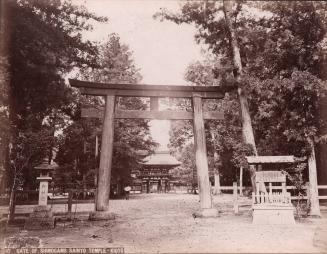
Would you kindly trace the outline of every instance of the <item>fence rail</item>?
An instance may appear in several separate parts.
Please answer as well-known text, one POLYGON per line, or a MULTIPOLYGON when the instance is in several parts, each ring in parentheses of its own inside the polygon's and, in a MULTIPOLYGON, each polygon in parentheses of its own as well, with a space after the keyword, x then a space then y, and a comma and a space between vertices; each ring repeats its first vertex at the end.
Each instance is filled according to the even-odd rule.
MULTIPOLYGON (((38 191, 36 190, 26 190, 22 191, 16 191, 16 198, 19 198, 29 200, 29 196, 32 195, 38 195, 38 191)), ((73 193, 76 199, 76 195, 79 196, 84 192, 88 194, 90 193, 94 194, 95 193, 95 189, 82 190, 78 189, 70 189, 73 193)), ((237 192, 242 195, 244 191, 251 191, 253 187, 247 186, 237 186, 237 192)), ((178 190, 172 190, 169 192, 176 192, 180 193, 181 192, 190 193, 190 190, 194 190, 186 187, 183 188, 178 188, 178 190)), ((234 191, 234 187, 232 186, 220 186, 219 190, 222 191, 234 191)), ((293 200, 304 199, 308 199, 308 197, 306 193, 305 195, 299 196, 291 196, 292 201, 293 200)), ((327 185, 318 185, 318 191, 321 190, 327 190, 327 185)), ((327 200, 327 195, 319 195, 318 198, 320 200, 327 200)), ((282 190, 282 186, 272 186, 272 190, 282 190)), ((296 190, 296 186, 286 186, 287 191, 288 190, 296 190)), ((52 192, 50 191, 49 193, 50 199, 55 199, 55 197, 51 197, 52 192)), ((307 190, 308 186, 303 186, 302 190, 307 190)), ((54 195, 55 194, 56 194, 60 191, 55 191, 54 195)), ((212 191, 216 190, 214 189, 216 188, 212 187, 212 191)), ((133 193, 137 194, 138 192, 133 191, 133 193)), ((68 192, 67 194, 66 192, 67 196, 68 198, 68 192)))
MULTIPOLYGON (((250 186, 241 186, 243 187, 237 186, 237 190, 239 194, 243 193, 244 190, 250 190, 253 188, 250 186)), ((230 190, 230 191, 234 190, 234 187, 232 186, 220 186, 218 189, 218 190, 223 191, 230 190)), ((291 196, 291 200, 305 199, 309 199, 307 195, 302 195, 304 196, 291 196)), ((320 190, 327 189, 327 185, 318 185, 318 191, 320 190)), ((318 198, 319 200, 323 200, 327 199, 327 195, 319 195, 318 198)), ((272 190, 282 190, 282 186, 272 186, 272 190)), ((286 186, 286 189, 289 190, 296 190, 296 187, 294 186, 286 186)), ((303 190, 307 190, 308 188, 308 186, 303 186, 302 188, 303 190)), ((214 186, 213 188, 212 186, 212 190, 215 190, 214 186)))

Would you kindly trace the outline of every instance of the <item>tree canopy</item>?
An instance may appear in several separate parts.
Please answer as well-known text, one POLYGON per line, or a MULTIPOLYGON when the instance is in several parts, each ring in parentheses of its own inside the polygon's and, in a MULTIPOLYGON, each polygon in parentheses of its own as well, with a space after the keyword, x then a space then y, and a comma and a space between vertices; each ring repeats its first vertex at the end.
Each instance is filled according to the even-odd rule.
MULTIPOLYGON (((237 1, 232 13, 232 25, 236 32, 243 68, 243 72, 240 86, 244 89, 248 97, 256 141, 259 154, 266 155, 292 154, 299 157, 310 154, 310 143, 307 138, 319 139, 318 129, 321 124, 318 114, 319 100, 326 95, 326 83, 323 79, 322 68, 327 47, 326 32, 326 3, 306 1, 273 2, 237 1)), ((183 23, 193 24, 197 28, 196 41, 208 45, 210 54, 214 55, 214 60, 190 65, 186 73, 186 78, 194 84, 201 85, 225 85, 231 82, 235 70, 232 63, 232 52, 229 46, 229 34, 223 11, 223 3, 214 1, 189 1, 181 5, 180 13, 173 13, 167 10, 163 10, 154 17, 172 21, 178 24, 183 23)), ((232 112, 231 119, 225 112, 226 120, 233 119, 232 128, 228 128, 229 136, 220 125, 215 125, 226 141, 233 140, 233 149, 244 147, 238 135, 232 131, 240 127, 237 114, 238 110, 232 107, 233 95, 229 94, 230 104, 223 106, 223 110, 232 112)))
MULTIPOLYGON (((74 121, 62 134, 58 156, 59 163, 63 166, 60 170, 65 174, 59 174, 60 180, 66 173, 70 178, 81 179, 82 175, 89 174, 91 169, 95 169, 99 160, 95 156, 96 136, 101 140, 102 121, 98 119, 83 119, 77 117, 74 121)), ((153 141, 149 131, 148 121, 144 120, 121 119, 115 121, 114 144, 112 173, 113 179, 120 180, 126 182, 130 181, 131 170, 136 169, 140 166, 139 162, 144 156, 140 155, 139 150, 152 152, 156 145, 153 141)), ((142 78, 134 64, 131 53, 127 45, 121 44, 118 34, 111 34, 103 44, 99 45, 98 66, 94 67, 83 68, 79 77, 86 80, 90 81, 106 83, 136 83, 142 78)), ((146 109, 147 105, 145 101, 139 98, 122 97, 117 99, 117 107, 127 109, 146 109)), ((93 106, 99 108, 104 107, 104 101, 102 97, 88 96, 81 96, 77 107, 93 106)))
POLYGON ((73 95, 72 91, 65 83, 65 76, 75 67, 96 66, 97 46, 92 42, 82 39, 82 32, 91 29, 90 20, 105 22, 106 18, 97 16, 89 12, 83 7, 73 5, 70 1, 59 1, 55 0, 47 1, 24 0, 14 1, 6 0, 1 3, 2 7, 1 34, 1 70, 5 70, 6 74, 1 82, 1 90, 7 91, 1 95, 1 124, 1 146, 5 151, 3 163, 11 173, 17 165, 14 158, 21 158, 25 162, 21 164, 20 172, 31 172, 34 166, 39 163, 43 156, 47 155, 51 157, 51 149, 55 144, 54 132, 66 121, 65 116, 70 117, 73 95), (38 146, 37 151, 33 149, 22 149, 34 144, 38 146), (47 140, 47 142, 37 142, 42 140, 47 140), (30 155, 33 150, 34 155, 30 155))

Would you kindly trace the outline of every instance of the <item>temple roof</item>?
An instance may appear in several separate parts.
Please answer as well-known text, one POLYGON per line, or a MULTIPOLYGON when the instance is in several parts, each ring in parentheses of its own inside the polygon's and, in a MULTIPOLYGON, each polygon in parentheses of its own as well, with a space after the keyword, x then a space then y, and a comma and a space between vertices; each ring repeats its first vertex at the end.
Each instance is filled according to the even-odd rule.
POLYGON ((156 151, 155 153, 151 155, 146 157, 141 164, 148 166, 162 166, 175 167, 180 165, 181 163, 175 158, 169 154, 169 151, 156 151))

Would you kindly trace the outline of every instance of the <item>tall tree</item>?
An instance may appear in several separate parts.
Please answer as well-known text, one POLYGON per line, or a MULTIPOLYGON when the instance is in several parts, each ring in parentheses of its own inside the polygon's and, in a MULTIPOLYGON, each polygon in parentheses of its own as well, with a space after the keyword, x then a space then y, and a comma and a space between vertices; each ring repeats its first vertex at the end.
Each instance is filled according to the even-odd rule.
POLYGON ((8 63, 5 57, 0 56, 0 185, 2 188, 0 191, 4 191, 5 184, 5 176, 6 168, 8 164, 8 152, 7 145, 9 142, 8 138, 9 128, 9 103, 8 96, 9 90, 8 92, 9 84, 8 86, 9 78, 9 74, 7 71, 8 63))
MULTIPOLYGON (((243 74, 243 70, 240 53, 240 48, 239 48, 237 35, 232 23, 232 18, 236 18, 239 11, 237 5, 234 12, 233 7, 235 1, 229 1, 223 0, 223 7, 227 29, 229 36, 229 40, 230 46, 232 53, 232 59, 234 68, 233 73, 238 86, 237 90, 239 98, 241 113, 243 138, 246 144, 251 145, 254 153, 254 155, 258 155, 255 142, 250 113, 247 95, 243 87, 243 83, 242 78, 243 74)), ((252 164, 250 167, 252 187, 255 191, 255 168, 252 164)))
MULTIPOLYGON (((6 133, 7 137, 1 145, 7 152, 7 171, 9 186, 14 186, 13 191, 17 185, 15 183, 18 176, 21 180, 33 173, 33 169, 45 155, 44 150, 49 154, 50 146, 54 145, 54 129, 49 127, 49 120, 54 112, 62 111, 64 113, 67 109, 67 105, 71 105, 71 90, 65 85, 64 76, 76 66, 96 65, 96 59, 97 51, 96 46, 89 41, 82 40, 82 32, 92 29, 88 20, 105 21, 105 18, 98 17, 90 13, 83 7, 74 6, 71 2, 52 0, 48 1, 24 0, 6 0, 1 2, 1 42, 0 49, 1 57, 5 58, 7 62, 6 71, 9 77, 7 86, 8 100, 6 108, 8 132, 6 133), (45 140, 49 142, 40 142, 45 140)), ((18 181, 26 183, 30 181, 18 181)))
MULTIPOLYGON (((231 9, 232 2, 226 2, 227 14, 232 14, 231 24, 237 36, 233 43, 238 45, 240 57, 235 59, 242 68, 242 82, 241 87, 248 98, 251 112, 256 132, 257 143, 260 153, 280 154, 284 148, 288 147, 285 152, 300 156, 308 153, 309 142, 306 136, 316 137, 317 122, 311 121, 314 112, 317 108, 314 100, 309 99, 321 96, 324 86, 320 81, 311 83, 309 90, 294 80, 299 75, 314 80, 316 75, 320 79, 319 68, 322 61, 323 51, 326 47, 324 39, 326 19, 324 2, 309 2, 305 1, 291 2, 266 2, 262 3, 254 2, 239 2, 233 4, 232 13, 227 11, 231 9), (288 94, 287 89, 301 93, 298 98, 308 97, 308 100, 310 112, 303 117, 302 106, 304 102, 293 101, 293 97, 284 97, 283 104, 274 100, 283 93, 288 94), (280 113, 289 114, 303 120, 306 124, 283 125, 279 120, 280 113), (292 129, 292 131, 283 132, 281 126, 292 129), (269 80, 280 80, 276 83, 269 82, 270 86, 265 88, 269 80), (272 130, 276 130, 277 136, 267 134, 272 130), (277 85, 275 92, 271 91, 273 84, 277 85), (275 115, 270 113, 270 108, 275 108, 275 115), (286 89, 275 95, 279 88, 286 89), (290 85, 280 86, 282 81, 290 85), (294 82, 300 85, 294 90, 294 82), (285 107, 283 112, 278 106, 285 107), (275 124, 270 121, 275 120, 279 122, 275 124), (268 99, 260 101, 264 96, 268 99), (314 132, 308 132, 309 128, 314 132), (304 131, 306 135, 300 135, 304 131), (265 89, 265 93, 260 89, 265 89), (268 121, 263 122, 263 118, 268 121)), ((227 73, 239 74, 239 70, 229 66, 238 66, 232 62, 234 54, 230 47, 231 38, 225 13, 223 2, 190 2, 183 4, 180 14, 172 13, 166 10, 158 15, 164 18, 179 23, 192 23, 199 29, 196 37, 197 41, 206 43, 211 51, 218 56, 225 67, 220 69, 216 69, 217 75, 223 75, 227 73)), ((237 49, 233 51, 237 54, 237 49)))
MULTIPOLYGON (((233 72, 234 78, 238 87, 238 93, 240 105, 242 125, 242 130, 243 136, 245 143, 251 145, 254 154, 257 155, 257 152, 251 120, 248 102, 246 93, 243 88, 242 79, 243 72, 240 51, 238 43, 238 39, 235 30, 234 25, 232 22, 232 18, 236 19, 238 14, 240 11, 239 5, 233 10, 234 1, 223 1, 223 11, 225 18, 225 29, 228 35, 224 38, 229 40, 229 47, 227 47, 227 55, 231 57, 230 61, 234 65, 233 72)), ((205 23, 206 15, 208 1, 201 3, 196 3, 189 9, 188 3, 184 5, 182 10, 183 14, 180 16, 171 14, 163 13, 163 16, 167 19, 173 20, 178 23, 181 22, 185 22, 189 23, 195 21, 199 27, 207 28, 205 23), (200 17, 196 16, 197 12, 192 12, 194 7, 203 12, 204 17, 200 17), (202 7, 201 5, 205 5, 202 7)), ((255 187, 254 180, 254 176, 255 168, 251 167, 251 172, 252 186, 255 187)))
MULTIPOLYGON (((140 155, 139 150, 147 150, 150 154, 156 145, 153 141, 149 131, 148 121, 142 120, 123 119, 115 121, 114 126, 115 130, 114 135, 114 144, 112 168, 112 178, 122 184, 127 183, 131 180, 130 177, 131 170, 138 168, 140 164, 139 163, 144 156, 140 155)), ((110 34, 106 42, 99 46, 98 66, 93 68, 87 68, 81 69, 79 76, 83 79, 90 81, 106 83, 129 83, 134 84, 140 82, 141 76, 132 59, 132 54, 127 45, 121 44, 118 34, 110 34)), ((81 146, 69 145, 72 142, 76 142, 80 132, 85 133, 84 137, 84 141, 94 147, 95 143, 95 136, 99 135, 97 130, 101 130, 102 125, 101 121, 95 121, 88 119, 75 119, 75 123, 67 130, 73 132, 64 136, 60 151, 63 153, 58 154, 61 159, 61 164, 69 167, 71 172, 74 172, 74 166, 71 162, 73 157, 81 162, 78 158, 84 157, 81 146), (71 151, 70 156, 67 152, 67 147, 71 147, 71 151)), ((147 106, 146 102, 139 98, 118 97, 116 106, 121 109, 133 110, 145 110, 147 106)), ((80 101, 79 106, 94 106, 99 108, 104 106, 104 101, 102 97, 86 96, 82 96, 80 101)), ((86 174, 90 169, 86 167, 82 174, 86 174)), ((81 144, 82 140, 77 141, 81 144)), ((91 150, 92 154, 95 151, 91 150)))
MULTIPOLYGON (((237 96, 234 94, 227 94, 225 98, 219 101, 215 100, 205 100, 203 106, 205 111, 223 111, 226 118, 222 121, 209 120, 205 122, 206 140, 209 162, 209 174, 216 179, 215 184, 216 190, 219 190, 219 184, 221 179, 226 184, 231 184, 231 182, 236 180, 236 173, 241 165, 246 167, 242 155, 249 155, 250 150, 242 140, 241 122, 239 118, 239 108, 237 96)), ((194 85, 206 85, 219 84, 221 78, 228 79, 228 77, 216 77, 215 72, 215 68, 219 67, 219 61, 214 57, 209 57, 203 63, 196 62, 189 65, 185 74, 185 79, 194 85)), ((170 146, 177 155, 181 157, 181 161, 185 161, 189 156, 182 158, 184 154, 184 150, 193 139, 192 125, 190 121, 173 121, 170 133, 170 146)), ((175 107, 186 110, 190 110, 188 104, 183 101, 172 101, 175 107)))

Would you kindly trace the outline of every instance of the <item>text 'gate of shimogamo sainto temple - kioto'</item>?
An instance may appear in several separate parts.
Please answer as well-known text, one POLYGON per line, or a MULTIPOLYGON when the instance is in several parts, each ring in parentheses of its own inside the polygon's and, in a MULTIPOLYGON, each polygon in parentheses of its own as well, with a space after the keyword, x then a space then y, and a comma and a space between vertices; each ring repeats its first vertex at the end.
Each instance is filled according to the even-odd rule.
POLYGON ((98 173, 98 185, 96 201, 96 211, 107 211, 109 207, 110 184, 114 134, 114 119, 147 119, 170 120, 193 120, 194 126, 194 135, 196 159, 196 165, 198 177, 200 201, 201 210, 207 210, 212 209, 212 203, 209 178, 204 123, 204 119, 223 119, 223 113, 214 111, 203 112, 202 99, 223 99, 226 90, 216 86, 205 87, 197 86, 181 86, 125 84, 117 84, 97 83, 85 81, 73 80, 69 80, 72 87, 79 88, 82 94, 86 95, 105 96, 105 106, 104 110, 92 109, 86 109, 82 110, 82 117, 103 117, 103 123, 100 162, 98 173), (150 111, 130 110, 121 110, 115 109, 116 97, 150 97, 150 111), (161 97, 178 98, 187 98, 192 99, 193 112, 171 110, 159 111, 158 100, 161 97))

